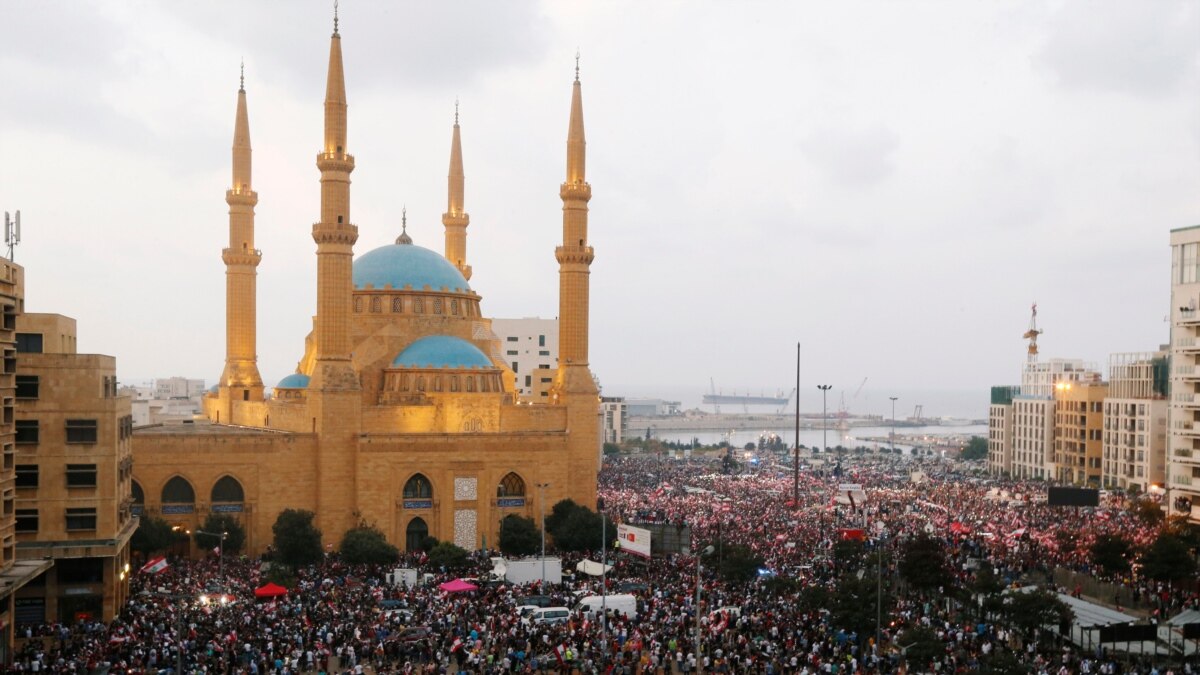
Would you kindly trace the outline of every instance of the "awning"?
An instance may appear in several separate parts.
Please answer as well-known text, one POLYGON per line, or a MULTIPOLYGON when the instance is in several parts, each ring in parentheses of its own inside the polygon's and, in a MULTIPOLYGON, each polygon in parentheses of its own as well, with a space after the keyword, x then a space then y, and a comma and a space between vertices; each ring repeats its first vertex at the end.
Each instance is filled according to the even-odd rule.
POLYGON ((272 582, 271 582, 255 590, 255 598, 273 598, 286 595, 289 591, 284 587, 280 586, 272 582))
POLYGON ((443 583, 439 585, 439 588, 444 591, 452 593, 457 592, 461 592, 477 590, 477 586, 462 579, 456 579, 452 581, 443 583))
POLYGON ((592 576, 600 576, 604 573, 612 569, 614 565, 603 565, 600 563, 585 559, 579 562, 576 566, 576 571, 592 576))

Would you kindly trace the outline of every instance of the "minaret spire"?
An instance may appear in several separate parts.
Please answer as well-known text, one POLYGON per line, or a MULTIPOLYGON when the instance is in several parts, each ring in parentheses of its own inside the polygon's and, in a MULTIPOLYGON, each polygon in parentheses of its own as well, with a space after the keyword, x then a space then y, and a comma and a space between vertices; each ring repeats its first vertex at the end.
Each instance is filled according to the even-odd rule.
POLYGON ((226 193, 226 201, 229 207, 229 245, 221 253, 227 269, 226 282, 226 364, 219 386, 225 423, 246 423, 235 411, 233 401, 262 401, 263 387, 256 360, 256 269, 262 258, 254 243, 254 208, 257 203, 257 195, 252 188, 252 155, 243 62, 241 69, 232 147, 232 166, 231 187, 226 193))
POLYGON ((585 140, 582 101, 581 100, 581 86, 579 78, 579 56, 577 52, 576 59, 576 78, 573 84, 567 145, 567 182, 571 184, 585 183, 585 140))
POLYGON ((471 267, 466 264, 466 230, 469 224, 469 216, 465 211, 465 180, 462 155, 458 103, 456 98, 455 105, 455 121, 453 126, 448 181, 448 208, 442 219, 445 230, 445 257, 458 268, 465 278, 469 280, 471 276, 471 267))

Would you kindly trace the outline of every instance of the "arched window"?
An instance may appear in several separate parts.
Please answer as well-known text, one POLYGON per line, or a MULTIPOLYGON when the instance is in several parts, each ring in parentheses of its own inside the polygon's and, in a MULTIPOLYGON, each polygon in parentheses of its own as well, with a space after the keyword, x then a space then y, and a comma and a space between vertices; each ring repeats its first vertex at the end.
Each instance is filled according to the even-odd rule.
POLYGON ((353 311, 356 313, 362 313, 362 300, 361 296, 355 296, 353 304, 353 311))
POLYGON ((442 298, 438 297, 433 299, 433 313, 439 315, 443 313, 443 302, 442 298))
POLYGON ((215 483, 211 492, 211 502, 216 503, 220 502, 227 503, 239 503, 244 502, 244 492, 240 482, 230 476, 224 476, 215 483))
POLYGON ((381 310, 381 298, 378 296, 372 296, 370 306, 370 311, 373 313, 379 313, 381 310))
POLYGON ((501 498, 508 497, 521 497, 525 496, 525 482, 516 474, 510 471, 501 481, 498 486, 497 493, 497 497, 501 498))
POLYGON ((161 502, 165 504, 171 503, 176 504, 193 504, 195 501, 195 493, 193 488, 189 482, 180 476, 174 476, 163 486, 161 502))
POLYGON ((475 376, 465 376, 465 386, 467 392, 475 392, 475 376))
POLYGON ((145 499, 143 490, 139 483, 136 480, 131 482, 131 488, 133 503, 139 505, 144 505, 145 499))
POLYGON ((403 498, 408 499, 428 499, 432 498, 432 486, 429 480, 421 474, 416 474, 409 479, 406 483, 403 490, 403 498))
POLYGON ((456 299, 451 299, 451 315, 458 316, 460 312, 459 309, 459 301, 456 299))
POLYGON ((415 298, 413 301, 413 312, 417 314, 423 314, 424 309, 423 299, 419 298, 415 298))
POLYGON ((403 298, 398 296, 392 298, 392 313, 403 313, 403 298))
POLYGON ((409 552, 423 550, 424 546, 424 542, 429 536, 428 526, 422 518, 416 517, 411 520, 407 526, 406 531, 406 542, 405 550, 409 552))
POLYGON ((459 383, 458 376, 449 376, 450 388, 450 392, 459 392, 459 383))

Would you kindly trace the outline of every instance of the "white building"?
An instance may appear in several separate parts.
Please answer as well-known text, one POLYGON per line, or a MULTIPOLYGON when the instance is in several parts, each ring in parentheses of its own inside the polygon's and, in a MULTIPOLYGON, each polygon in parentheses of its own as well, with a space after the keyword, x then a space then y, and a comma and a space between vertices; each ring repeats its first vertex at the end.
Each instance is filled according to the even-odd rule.
POLYGON ((1013 398, 1019 394, 1019 386, 997 386, 991 388, 991 401, 988 420, 988 468, 990 473, 998 475, 1011 475, 1013 471, 1013 398))
POLYGON ((625 399, 620 397, 602 397, 601 407, 602 415, 602 442, 618 444, 622 441, 627 428, 628 415, 625 399))
POLYGON ((1104 403, 1103 469, 1102 480, 1104 487, 1147 491, 1151 485, 1163 485, 1165 480, 1167 394, 1168 380, 1166 353, 1161 352, 1117 354, 1110 356, 1109 394, 1104 403))
POLYGON ((1200 521, 1200 225, 1173 230, 1170 236, 1172 260, 1171 285, 1170 403, 1168 413, 1169 422, 1166 464, 1166 497, 1172 513, 1188 514, 1193 521, 1200 521))
POLYGON ((516 386, 519 397, 527 401, 539 401, 548 397, 548 392, 558 365, 558 320, 537 318, 503 319, 492 319, 492 330, 498 337, 506 360, 516 376, 516 386))
POLYGON ((156 379, 154 385, 154 398, 159 400, 199 398, 205 393, 204 379, 190 379, 176 376, 164 379, 156 379))
POLYGON ((1011 468, 1009 472, 1013 477, 1051 479, 1054 475, 1055 420, 1056 404, 1054 397, 1056 384, 1075 382, 1100 382, 1101 374, 1082 360, 1056 358, 1043 361, 1028 361, 1023 367, 1020 393, 1012 399, 1011 468))

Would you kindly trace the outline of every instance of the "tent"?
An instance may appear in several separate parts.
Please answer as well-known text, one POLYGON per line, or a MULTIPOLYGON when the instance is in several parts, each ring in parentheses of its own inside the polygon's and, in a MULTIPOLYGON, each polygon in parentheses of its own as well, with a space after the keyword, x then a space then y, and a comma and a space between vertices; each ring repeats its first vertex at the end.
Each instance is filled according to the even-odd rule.
POLYGON ((452 581, 443 583, 439 585, 439 588, 444 591, 452 593, 477 590, 479 588, 473 584, 462 579, 456 579, 452 581))
POLYGON ((600 576, 604 572, 611 571, 614 565, 601 565, 601 563, 585 559, 576 565, 576 570, 584 574, 592 576, 600 576))
POLYGON ((287 589, 272 582, 271 582, 255 590, 255 598, 273 598, 285 595, 288 593, 287 589))

